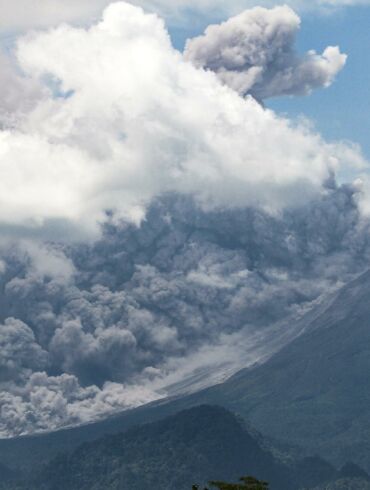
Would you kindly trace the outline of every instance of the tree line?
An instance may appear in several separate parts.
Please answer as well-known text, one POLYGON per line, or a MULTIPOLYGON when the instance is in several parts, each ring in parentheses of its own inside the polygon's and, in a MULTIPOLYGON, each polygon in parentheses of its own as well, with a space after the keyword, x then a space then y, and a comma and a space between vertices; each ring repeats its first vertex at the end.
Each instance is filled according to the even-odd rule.
MULTIPOLYGON (((210 487, 215 488, 219 490, 268 490, 269 484, 266 482, 258 480, 256 478, 249 476, 241 477, 239 483, 229 483, 221 481, 210 481, 209 483, 210 487)), ((199 485, 193 485, 192 490, 201 490, 199 485)), ((206 486, 203 490, 210 490, 206 486)))

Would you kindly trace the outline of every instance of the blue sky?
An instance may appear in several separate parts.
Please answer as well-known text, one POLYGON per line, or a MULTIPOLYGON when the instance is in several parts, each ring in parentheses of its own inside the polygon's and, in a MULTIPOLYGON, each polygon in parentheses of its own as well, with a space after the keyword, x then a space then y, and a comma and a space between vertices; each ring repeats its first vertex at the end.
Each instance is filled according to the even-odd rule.
MULTIPOLYGON (((366 157, 370 160, 370 122, 368 115, 370 108, 370 57, 368 53, 370 46, 370 6, 352 6, 347 8, 337 9, 326 15, 314 8, 305 12, 299 12, 303 22, 297 41, 297 46, 301 53, 313 48, 321 53, 328 45, 339 45, 342 51, 348 54, 347 66, 337 77, 333 85, 325 90, 317 90, 308 97, 282 97, 267 100, 266 105, 279 113, 295 118, 304 115, 314 123, 318 131, 328 140, 345 139, 360 144, 366 157)), ((186 39, 200 34, 209 23, 224 20, 219 17, 215 20, 214 13, 203 9, 202 14, 198 13, 190 20, 180 22, 181 27, 169 25, 173 43, 181 51, 186 39)), ((7 37, 5 28, 1 25, 1 38, 3 47, 14 40, 13 35, 7 37)), ((103 6, 109 0, 99 0, 90 4, 98 6, 95 14, 99 16, 103 6)), ((3 18, 11 25, 14 15, 8 17, 5 9, 3 18)), ((47 24, 48 18, 45 12, 37 18, 44 18, 47 24)), ((4 9, 0 1, 0 12, 4 9)), ((20 23, 27 24, 24 19, 20 23)), ((260 4, 256 0, 255 5, 260 4)))
MULTIPOLYGON (((339 10, 327 15, 319 15, 312 13, 301 14, 302 20, 302 26, 297 41, 297 47, 299 51, 305 52, 311 49, 321 52, 329 45, 339 45, 342 51, 348 55, 347 63, 344 69, 338 76, 334 84, 327 89, 317 90, 307 97, 281 97, 267 101, 266 105, 279 113, 295 118, 303 115, 311 120, 319 132, 328 140, 345 139, 360 144, 366 157, 370 159, 370 29, 370 6, 357 6, 339 10)), ((182 48, 187 37, 198 35, 211 20, 204 19, 188 28, 180 28, 172 27, 170 30, 173 42, 178 49, 182 48)))
POLYGON ((328 139, 348 139, 360 143, 366 156, 370 159, 370 121, 369 117, 370 107, 370 7, 356 7, 331 16, 304 18, 301 33, 298 40, 299 49, 306 50, 312 48, 321 51, 323 47, 329 44, 339 44, 342 50, 349 55, 346 66, 332 86, 327 89, 314 92, 309 98, 287 98, 270 101, 268 105, 279 112, 286 112, 290 115, 296 116, 303 113, 314 121, 321 133, 328 139))

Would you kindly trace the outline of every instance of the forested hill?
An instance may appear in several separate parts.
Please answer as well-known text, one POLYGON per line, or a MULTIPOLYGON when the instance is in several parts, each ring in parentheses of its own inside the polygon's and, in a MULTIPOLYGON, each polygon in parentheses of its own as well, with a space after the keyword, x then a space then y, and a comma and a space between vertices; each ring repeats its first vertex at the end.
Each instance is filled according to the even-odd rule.
POLYGON ((245 474, 250 474, 270 482, 272 490, 294 490, 305 487, 310 488, 320 484, 336 480, 341 475, 330 465, 318 457, 309 458, 296 462, 276 457, 272 448, 268 448, 265 443, 258 435, 250 433, 240 419, 223 408, 212 406, 200 406, 177 414, 161 421, 134 428, 123 434, 107 436, 97 441, 82 445, 73 453, 59 456, 37 472, 32 477, 28 476, 26 483, 6 483, 0 490, 149 490, 156 488, 163 490, 190 490, 193 483, 205 484, 209 479, 227 480, 232 481, 245 474))

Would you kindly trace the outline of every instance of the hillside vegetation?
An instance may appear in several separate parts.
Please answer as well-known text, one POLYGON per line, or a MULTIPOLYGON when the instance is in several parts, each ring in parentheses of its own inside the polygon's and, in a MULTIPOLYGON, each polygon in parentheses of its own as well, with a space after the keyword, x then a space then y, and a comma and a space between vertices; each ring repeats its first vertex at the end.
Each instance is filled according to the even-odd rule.
POLYGON ((73 452, 59 456, 21 481, 4 483, 0 490, 150 490, 157 488, 163 490, 190 490, 194 484, 205 486, 210 479, 217 481, 234 481, 241 475, 253 475, 259 479, 270 482, 272 490, 296 490, 302 487, 309 488, 338 479, 341 475, 333 466, 318 457, 306 458, 295 462, 288 457, 283 458, 256 433, 248 431, 242 420, 223 408, 212 406, 200 406, 179 413, 163 420, 131 429, 125 433, 109 436, 83 445, 73 452))

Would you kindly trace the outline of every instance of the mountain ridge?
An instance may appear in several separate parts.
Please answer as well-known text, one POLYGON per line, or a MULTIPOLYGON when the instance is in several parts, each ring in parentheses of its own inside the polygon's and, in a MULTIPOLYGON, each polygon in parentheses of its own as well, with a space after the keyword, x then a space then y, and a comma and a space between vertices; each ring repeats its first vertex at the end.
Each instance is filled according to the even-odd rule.
MULTIPOLYGON (((114 489, 147 490, 156 487, 166 490, 189 490, 195 482, 206 484, 208 479, 231 480, 242 474, 252 474, 261 479, 270 481, 272 490, 296 490, 304 486, 310 487, 320 483, 333 481, 343 474, 318 456, 297 460, 275 456, 272 448, 258 433, 251 434, 242 420, 223 407, 204 405, 182 411, 159 421, 132 428, 122 434, 108 435, 96 441, 83 444, 70 453, 60 455, 31 475, 27 475, 25 483, 19 482, 15 484, 9 483, 2 486, 2 490, 100 490, 114 489)), ((358 469, 354 474, 369 478, 362 470, 358 469)))
POLYGON ((0 441, 0 460, 11 467, 16 460, 27 466, 36 457, 46 459, 60 451, 72 450, 81 442, 93 440, 105 434, 121 432, 135 425, 157 420, 183 409, 204 403, 224 406, 239 414, 267 438, 280 441, 288 446, 304 448, 306 455, 318 453, 340 466, 350 459, 369 471, 370 434, 367 428, 367 421, 370 414, 370 395, 368 373, 370 369, 370 330, 369 326, 370 310, 370 271, 366 272, 343 287, 324 309, 319 305, 319 315, 310 314, 313 321, 305 333, 269 359, 265 364, 241 371, 225 382, 192 395, 159 401, 115 416, 100 422, 41 436, 35 436, 16 440, 0 441))

